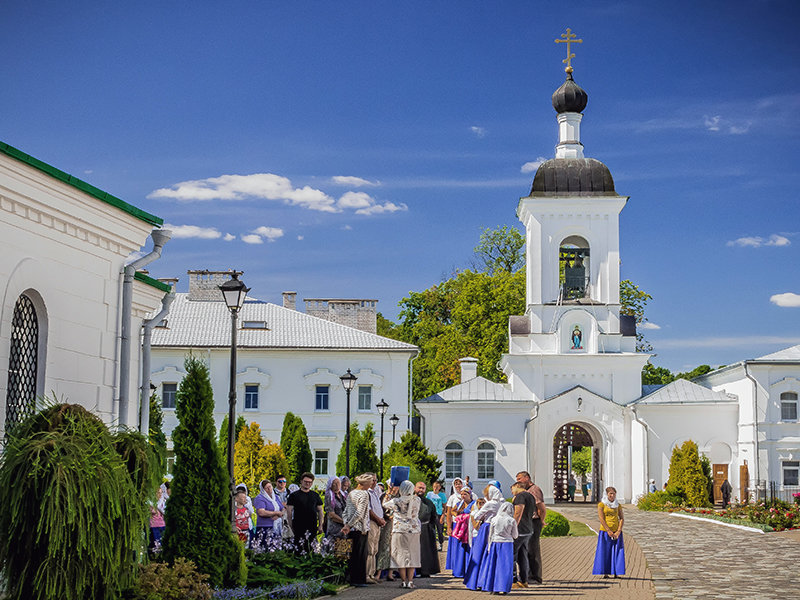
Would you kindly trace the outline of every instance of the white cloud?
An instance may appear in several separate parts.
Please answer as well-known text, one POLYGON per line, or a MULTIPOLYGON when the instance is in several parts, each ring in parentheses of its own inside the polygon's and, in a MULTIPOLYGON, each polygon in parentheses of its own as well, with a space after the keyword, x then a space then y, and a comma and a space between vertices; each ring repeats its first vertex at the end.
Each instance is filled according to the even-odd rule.
POLYGON ((224 241, 231 241, 237 238, 236 237, 236 236, 232 234, 228 233, 227 232, 223 238, 224 241))
POLYGON ((84 170, 84 174, 89 175, 93 173, 93 170, 91 169, 86 169, 88 170, 84 170))
POLYGON ((349 231, 353 229, 351 225, 347 224, 343 226, 342 229, 346 231, 349 231))
POLYGON ((392 202, 387 202, 381 205, 379 204, 356 210, 356 214, 365 215, 370 215, 386 213, 392 213, 400 211, 407 211, 409 207, 404 203, 395 204, 392 202))
POLYGON ((326 212, 337 212, 334 199, 320 190, 309 187, 294 188, 288 178, 269 173, 259 173, 248 175, 223 175, 218 177, 180 182, 169 188, 160 188, 150 193, 147 197, 173 199, 184 202, 222 200, 242 200, 250 198, 270 200, 281 200, 288 204, 301 206, 308 209, 326 212))
POLYGON ((254 234, 242 234, 240 237, 245 243, 250 244, 262 244, 263 242, 262 238, 258 235, 254 234))
POLYGON ((749 130, 752 123, 748 122, 741 125, 730 125, 728 131, 731 134, 737 135, 747 133, 749 130))
POLYGON ((785 236, 777 234, 771 234, 768 239, 758 236, 746 236, 727 242, 726 245, 730 247, 734 246, 745 247, 751 247, 756 248, 764 246, 774 246, 779 247, 791 245, 791 241, 785 236))
POLYGON ((800 336, 791 337, 789 336, 762 336, 753 335, 749 336, 729 337, 709 337, 664 339, 658 341, 658 348, 686 348, 690 347, 699 348, 721 348, 742 347, 746 348, 761 345, 771 345, 790 346, 800 343, 800 336))
POLYGON ((337 185, 343 185, 355 187, 370 186, 380 186, 380 181, 373 182, 356 176, 333 176, 331 182, 337 185))
POLYGON ((789 307, 793 308, 800 307, 800 294, 787 292, 785 293, 777 294, 770 296, 770 302, 780 307, 789 307))
POLYGON ((720 123, 721 117, 718 115, 712 117, 704 116, 704 125, 708 131, 720 131, 720 123))
POLYGON ((352 208, 353 209, 359 209, 371 206, 376 203, 370 195, 363 192, 354 192, 350 191, 341 196, 337 203, 337 207, 344 209, 352 208))
POLYGON ((470 129, 476 136, 476 137, 481 138, 485 137, 486 133, 486 129, 482 127, 476 126, 471 126, 470 129))
POLYGON ((662 327, 654 323, 648 321, 636 325, 639 329, 652 330, 660 330, 661 328, 662 327))
POLYGON ((534 161, 527 162, 521 166, 520 171, 522 173, 531 173, 536 171, 541 164, 547 160, 545 157, 540 156, 534 161))
POLYGON ((262 226, 252 231, 252 233, 267 238, 268 241, 273 242, 284 235, 284 231, 280 228, 262 226))
POLYGON ((304 236, 302 235, 298 235, 297 238, 298 241, 300 241, 304 240, 304 236))
POLYGON ((172 232, 172 238, 183 239, 193 238, 206 239, 219 239, 222 235, 216 228, 202 227, 191 225, 179 225, 165 224, 163 228, 168 229, 172 232))

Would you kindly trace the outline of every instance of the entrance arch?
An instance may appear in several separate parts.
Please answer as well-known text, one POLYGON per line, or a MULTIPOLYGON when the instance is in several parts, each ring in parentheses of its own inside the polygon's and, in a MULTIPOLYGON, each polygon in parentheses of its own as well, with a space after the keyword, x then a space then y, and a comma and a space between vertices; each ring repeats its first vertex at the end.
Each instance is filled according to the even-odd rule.
POLYGON ((601 438, 594 428, 585 423, 571 422, 560 427, 555 433, 553 443, 553 497, 556 502, 564 502, 569 500, 568 493, 568 480, 571 469, 573 451, 583 448, 591 448, 591 467, 587 479, 592 482, 589 499, 592 502, 600 502, 600 485, 602 481, 601 464, 601 438))

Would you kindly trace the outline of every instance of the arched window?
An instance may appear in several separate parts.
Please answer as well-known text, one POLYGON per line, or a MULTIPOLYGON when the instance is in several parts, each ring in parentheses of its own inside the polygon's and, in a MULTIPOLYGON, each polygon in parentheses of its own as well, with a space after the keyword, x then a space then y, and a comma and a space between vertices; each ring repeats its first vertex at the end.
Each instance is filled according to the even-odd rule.
POLYGON ((798 421, 798 394, 794 392, 784 392, 780 394, 781 406, 781 421, 798 421))
POLYGON ((13 313, 10 344, 6 409, 5 431, 15 424, 20 422, 34 411, 37 389, 39 325, 35 307, 31 299, 23 294, 17 300, 13 313))
POLYGON ((564 239, 559 246, 559 273, 560 295, 562 300, 568 300, 582 298, 589 296, 589 276, 590 272, 589 265, 590 250, 588 242, 582 237, 573 235, 564 239))
POLYGON ((495 471, 494 467, 495 463, 495 447, 489 442, 482 442, 477 449, 477 479, 494 479, 495 475, 495 471))
POLYGON ((463 448, 461 444, 457 442, 451 442, 446 445, 445 452, 445 479, 452 479, 462 476, 463 458, 463 448))

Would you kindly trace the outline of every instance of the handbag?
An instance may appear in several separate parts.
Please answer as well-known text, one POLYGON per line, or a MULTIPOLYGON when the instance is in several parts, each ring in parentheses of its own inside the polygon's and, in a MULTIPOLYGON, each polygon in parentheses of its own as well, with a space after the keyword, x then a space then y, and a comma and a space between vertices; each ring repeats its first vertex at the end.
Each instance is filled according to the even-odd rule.
POLYGON ((342 560, 349 560, 350 555, 352 551, 352 539, 348 538, 336 538, 334 542, 334 555, 338 558, 342 560))

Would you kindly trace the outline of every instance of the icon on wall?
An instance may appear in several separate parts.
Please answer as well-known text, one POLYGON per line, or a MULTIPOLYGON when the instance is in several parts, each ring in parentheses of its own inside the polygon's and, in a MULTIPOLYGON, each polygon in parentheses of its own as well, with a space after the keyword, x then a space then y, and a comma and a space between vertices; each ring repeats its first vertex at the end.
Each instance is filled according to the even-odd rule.
POLYGON ((582 342, 582 333, 581 329, 579 325, 575 325, 571 335, 572 345, 570 349, 573 350, 579 350, 583 349, 582 342))

